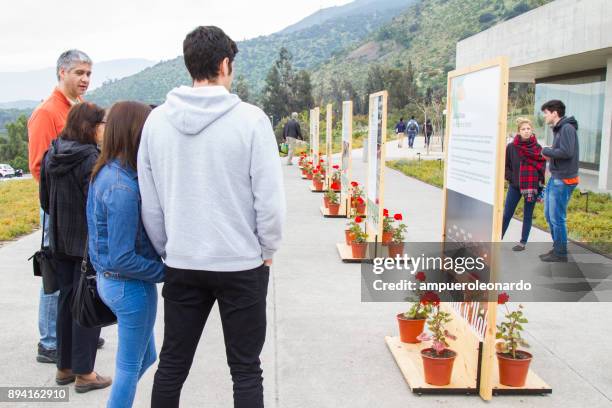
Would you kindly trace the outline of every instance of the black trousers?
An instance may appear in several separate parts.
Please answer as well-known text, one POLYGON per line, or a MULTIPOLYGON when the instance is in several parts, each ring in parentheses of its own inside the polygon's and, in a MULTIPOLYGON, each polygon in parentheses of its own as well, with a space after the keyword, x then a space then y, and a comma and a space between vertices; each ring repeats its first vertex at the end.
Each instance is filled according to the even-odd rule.
POLYGON ((263 408, 263 379, 260 364, 260 354, 265 340, 266 328, 266 300, 269 275, 269 267, 263 265, 251 270, 236 272, 220 272, 174 269, 167 266, 165 281, 162 292, 164 299, 164 338, 158 368, 154 378, 151 407, 155 408, 178 407, 183 384, 187 377, 203 330, 209 314, 215 302, 218 301, 226 350, 226 356, 233 382, 234 408, 263 408))
POLYGON ((72 319, 71 304, 74 289, 78 284, 80 277, 80 262, 56 259, 56 270, 59 288, 57 320, 57 333, 58 369, 71 369, 76 374, 90 374, 93 370, 97 352, 97 345, 100 333, 100 328, 93 329, 81 327, 72 319))

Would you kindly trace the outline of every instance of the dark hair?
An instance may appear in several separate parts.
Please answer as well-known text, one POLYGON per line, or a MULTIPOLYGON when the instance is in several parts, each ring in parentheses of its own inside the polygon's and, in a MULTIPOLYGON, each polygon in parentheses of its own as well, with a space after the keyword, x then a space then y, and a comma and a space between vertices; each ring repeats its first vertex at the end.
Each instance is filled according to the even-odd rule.
POLYGON ((416 118, 413 116, 411 116, 411 120, 414 120, 416 118))
POLYGON ((400 121, 403 121, 403 117, 400 117, 400 121))
POLYGON ((96 134, 97 126, 104 121, 105 112, 102 108, 91 102, 84 102, 73 106, 70 110, 68 114, 65 126, 59 136, 63 139, 75 141, 84 144, 96 144, 96 134))
POLYGON ((127 101, 116 103, 112 106, 108 114, 101 153, 92 171, 91 179, 94 180, 101 169, 109 162, 114 159, 118 159, 124 167, 128 166, 136 170, 137 166, 137 154, 140 142, 143 126, 151 110, 149 106, 139 102, 127 101))
POLYGON ((541 110, 542 111, 547 110, 552 113, 553 112, 557 112, 559 117, 564 117, 566 109, 565 105, 562 101, 558 100, 550 100, 542 105, 541 110))
POLYGON ((213 80, 217 78, 219 73, 219 66, 225 58, 229 58, 229 63, 230 74, 232 71, 232 63, 238 51, 236 43, 219 28, 214 26, 199 26, 188 34, 183 43, 183 49, 185 65, 193 80, 213 80))

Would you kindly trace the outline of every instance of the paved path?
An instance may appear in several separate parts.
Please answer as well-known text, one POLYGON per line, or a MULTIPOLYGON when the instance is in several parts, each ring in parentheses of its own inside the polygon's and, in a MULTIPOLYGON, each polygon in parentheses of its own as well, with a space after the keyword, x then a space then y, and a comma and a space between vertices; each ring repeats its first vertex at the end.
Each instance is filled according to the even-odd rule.
MULTIPOLYGON (((269 287, 267 341, 262 355, 266 406, 286 408, 393 408, 441 406, 454 407, 492 406, 499 407, 612 407, 612 350, 609 339, 612 322, 612 304, 529 304, 527 311, 530 320, 527 336, 535 356, 532 368, 555 389, 551 396, 517 397, 496 397, 492 404, 486 404, 476 397, 450 396, 416 396, 411 393, 384 342, 384 336, 396 334, 395 314, 405 309, 405 305, 398 303, 360 303, 360 269, 358 265, 340 263, 334 244, 343 241, 343 219, 322 219, 319 210, 321 195, 310 192, 295 167, 283 166, 289 210, 284 244, 275 259, 269 287)), ((34 357, 37 335, 38 280, 32 277, 28 258, 37 246, 40 236, 36 233, 0 248, 0 328, 0 385, 53 385, 54 367, 36 363, 34 357)), ((183 393, 183 407, 231 407, 231 382, 226 364, 219 318, 216 308, 211 315, 183 393)), ((404 213, 409 226, 408 239, 414 241, 439 240, 441 225, 441 190, 387 169, 387 207, 404 213)), ((108 344, 98 354, 96 369, 105 374, 112 374, 117 343, 115 327, 102 330, 108 344)), ((71 403, 51 406, 104 407, 108 389, 81 395, 71 394, 71 403)), ((148 407, 154 367, 145 374, 140 383, 135 407, 148 407)), ((359 160, 360 150, 355 150, 355 179, 365 180, 364 164, 359 160)), ((161 301, 155 330, 159 347, 163 331, 161 301)), ((520 222, 513 221, 507 238, 516 240, 520 232, 520 222)), ((534 230, 534 240, 546 240, 548 235, 534 230)))

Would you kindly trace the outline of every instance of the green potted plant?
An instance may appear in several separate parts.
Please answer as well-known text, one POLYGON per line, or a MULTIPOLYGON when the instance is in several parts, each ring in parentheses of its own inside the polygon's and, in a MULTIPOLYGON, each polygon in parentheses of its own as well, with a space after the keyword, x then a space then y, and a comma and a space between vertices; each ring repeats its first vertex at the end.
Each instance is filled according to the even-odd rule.
POLYGON ((313 177, 312 176, 313 185, 316 191, 320 191, 323 190, 323 176, 321 173, 320 168, 316 168, 312 171, 313 177))
POLYGON ((328 204, 329 214, 332 215, 338 215, 340 206, 340 199, 338 193, 336 193, 333 189, 329 189, 325 194, 328 200, 328 204))
POLYGON ((396 213, 393 218, 394 220, 400 222, 394 229, 393 230, 391 240, 387 245, 388 249, 389 257, 395 258, 398 255, 402 255, 404 251, 405 234, 407 227, 404 223, 400 223, 403 219, 401 213, 396 213))
POLYGON ((334 165, 332 166, 333 170, 331 180, 332 186, 331 188, 338 192, 341 190, 341 172, 339 166, 340 165, 334 165))
POLYGON ((521 333, 524 329, 522 325, 529 322, 523 315, 523 306, 519 304, 517 310, 511 311, 508 307, 506 303, 509 299, 508 293, 503 293, 498 296, 498 304, 504 305, 506 309, 505 320, 500 323, 497 327, 496 338, 502 340, 496 344, 496 348, 498 361, 500 383, 507 386, 516 387, 520 387, 524 386, 528 374, 531 361, 533 357, 531 353, 518 349, 519 346, 525 347, 529 347, 528 343, 523 339, 521 333))
POLYGON ((421 341, 432 341, 432 347, 421 350, 421 354, 423 362, 425 381, 429 384, 440 386, 448 385, 451 381, 453 366, 457 353, 451 349, 446 339, 456 340, 456 337, 445 329, 445 325, 453 320, 450 314, 441 310, 439 297, 434 292, 428 292, 423 295, 423 299, 431 305, 431 310, 428 316, 427 326, 432 335, 423 332, 417 338, 421 341))
POLYGON ((394 229, 393 226, 394 219, 391 216, 390 218, 388 209, 383 209, 383 225, 382 244, 385 245, 391 242, 394 229))
MULTIPOLYGON (((423 331, 425 322, 430 311, 431 307, 427 299, 423 299, 421 296, 421 291, 417 289, 415 293, 417 297, 412 303, 408 311, 398 314, 397 319, 399 327, 400 336, 400 340, 405 343, 410 343, 415 344, 421 341, 417 338, 423 331)), ((414 275, 416 280, 423 283, 426 279, 425 272, 421 271, 414 275)))
POLYGON ((368 236, 359 224, 363 222, 363 218, 358 216, 353 220, 355 221, 350 230, 352 240, 350 244, 353 258, 359 259, 363 259, 366 257, 367 247, 367 240, 368 236))
POLYGON ((366 211, 366 207, 364 197, 363 199, 364 194, 357 181, 351 181, 351 206, 355 211, 355 215, 364 215, 366 211))

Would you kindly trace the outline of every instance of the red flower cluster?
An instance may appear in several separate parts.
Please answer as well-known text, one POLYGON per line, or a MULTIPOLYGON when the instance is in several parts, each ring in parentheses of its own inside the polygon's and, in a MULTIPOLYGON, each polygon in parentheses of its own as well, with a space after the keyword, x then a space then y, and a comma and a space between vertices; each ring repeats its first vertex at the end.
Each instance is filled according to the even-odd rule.
POLYGON ((358 203, 360 204, 364 204, 365 202, 362 197, 358 197, 357 200, 358 203))
POLYGON ((389 213, 388 209, 383 209, 383 216, 385 217, 389 217, 389 213))
POLYGON ((333 165, 333 169, 339 169, 339 165, 333 165))
POLYGON ((357 187, 358 185, 359 184, 355 181, 352 181, 351 184, 352 187, 357 187))
POLYGON ((355 222, 357 223, 361 223, 363 221, 362 217, 359 217, 359 216, 355 218, 355 222))
POLYGON ((509 299, 509 295, 505 292, 504 292, 498 295, 498 304, 502 305, 506 303, 509 299))
POLYGON ((428 291, 421 296, 420 302, 423 306, 429 304, 433 306, 439 306, 440 302, 440 298, 439 297, 436 293, 429 291, 428 291))
POLYGON ((397 221, 402 221, 403 218, 402 217, 401 213, 397 213, 394 215, 394 219, 397 221))
POLYGON ((425 272, 423 271, 418 271, 420 272, 416 273, 415 277, 417 280, 422 282, 425 281, 426 277, 425 272))
POLYGON ((336 190, 338 190, 340 187, 338 183, 336 182, 335 182, 331 184, 331 189, 336 190))

